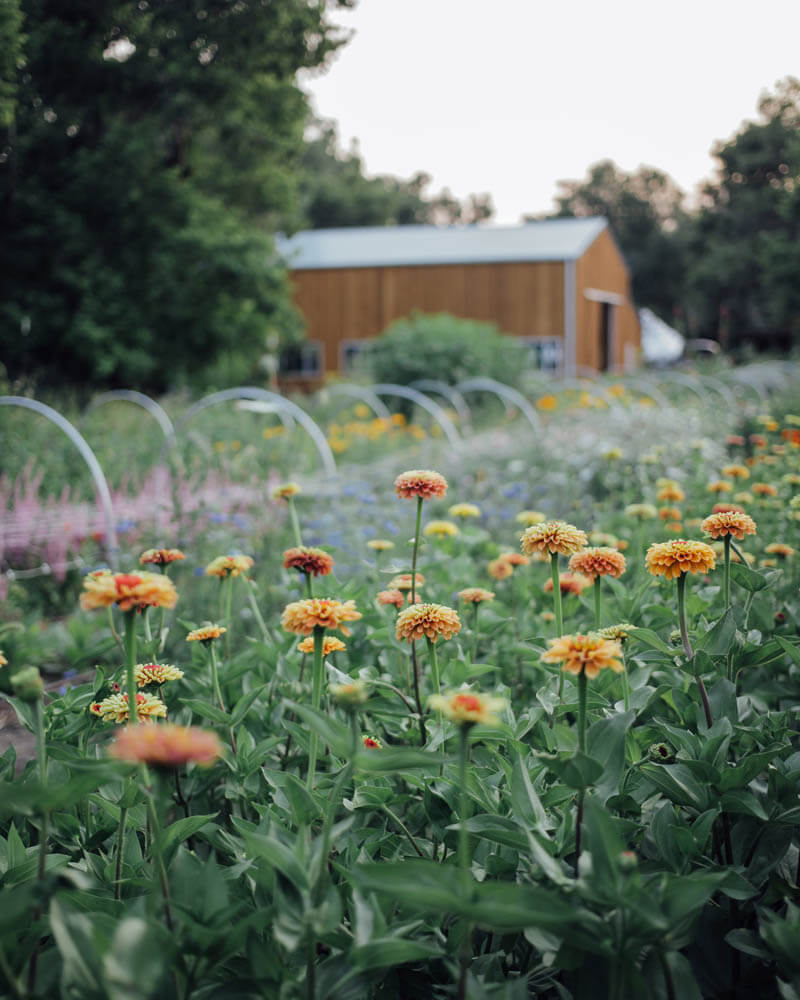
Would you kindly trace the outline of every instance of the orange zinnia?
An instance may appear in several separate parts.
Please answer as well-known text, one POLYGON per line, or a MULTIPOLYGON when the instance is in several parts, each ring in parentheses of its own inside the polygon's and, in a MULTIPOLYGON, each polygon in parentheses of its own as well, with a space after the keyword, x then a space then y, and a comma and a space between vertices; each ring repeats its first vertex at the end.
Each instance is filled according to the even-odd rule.
MULTIPOLYGON (((334 636, 325 635, 323 641, 323 656, 327 656, 334 652, 343 651, 348 647, 341 640, 334 636)), ((314 643, 313 636, 308 636, 298 643, 298 650, 304 653, 313 653, 314 649, 314 643)))
POLYGON ((496 725, 500 721, 495 713, 505 708, 506 704, 504 699, 466 691, 459 691, 453 693, 429 696, 429 706, 441 712, 445 717, 458 725, 467 726, 478 724, 496 725))
POLYGON ((447 480, 437 472, 429 470, 410 470, 397 476, 394 483, 395 492, 401 498, 419 498, 425 500, 433 498, 441 498, 445 496, 447 489, 447 480))
POLYGON ((463 601, 477 604, 486 601, 490 601, 494 599, 495 593, 482 588, 474 587, 472 588, 466 588, 458 592, 458 597, 463 601))
POLYGON ((147 549, 140 557, 140 564, 150 564, 164 565, 176 561, 186 559, 185 555, 180 549, 147 549))
POLYGON ((738 540, 742 540, 745 534, 756 534, 756 523, 751 517, 743 512, 731 511, 714 513, 703 520, 701 526, 702 531, 714 538, 730 535, 738 540))
POLYGON ((461 622, 456 611, 446 606, 434 604, 419 604, 407 608, 398 615, 396 622, 396 636, 398 640, 406 640, 410 642, 425 637, 435 643, 441 636, 448 640, 461 630, 461 622))
POLYGON ((715 567, 715 556, 712 548, 707 543, 681 539, 676 539, 665 542, 653 543, 649 548, 646 555, 646 566, 651 575, 663 575, 670 579, 680 577, 682 573, 705 573, 715 567))
POLYGON ((315 577, 331 573, 334 562, 333 558, 322 549, 304 546, 298 546, 287 549, 283 554, 283 568, 294 568, 301 572, 315 577))
POLYGON ((173 609, 179 596, 170 578, 158 573, 143 572, 136 574, 114 573, 104 571, 90 574, 84 578, 84 591, 81 596, 80 603, 85 610, 108 607, 116 603, 122 611, 140 610, 149 606, 173 609))
POLYGON ((523 533, 520 540, 523 552, 527 555, 537 555, 552 554, 570 555, 585 547, 588 540, 586 534, 581 530, 572 525, 562 521, 556 520, 532 525, 523 533))
POLYGON ((351 633, 344 623, 360 619, 362 615, 357 611, 353 599, 343 603, 335 599, 324 599, 312 598, 293 602, 286 606, 281 617, 281 625, 286 631, 305 636, 311 635, 315 628, 337 629, 347 636, 351 633))
POLYGON ((215 558, 205 569, 205 575, 225 578, 229 576, 236 577, 247 571, 254 565, 254 561, 251 557, 243 555, 227 555, 215 558))
POLYGON ((569 571, 580 573, 594 581, 595 577, 608 575, 617 578, 626 570, 626 559, 617 549, 603 546, 587 548, 573 555, 569 560, 569 571))
POLYGON ((130 763, 145 763, 161 769, 172 769, 192 761, 203 767, 211 766, 221 754, 222 746, 215 733, 197 728, 166 724, 128 727, 120 732, 109 750, 111 756, 130 763))
POLYGON ((622 649, 619 640, 605 639, 595 633, 566 635, 549 640, 550 649, 541 656, 542 663, 561 663, 564 671, 577 675, 583 673, 590 678, 597 677, 601 669, 607 668, 619 673, 624 669, 621 661, 622 649))

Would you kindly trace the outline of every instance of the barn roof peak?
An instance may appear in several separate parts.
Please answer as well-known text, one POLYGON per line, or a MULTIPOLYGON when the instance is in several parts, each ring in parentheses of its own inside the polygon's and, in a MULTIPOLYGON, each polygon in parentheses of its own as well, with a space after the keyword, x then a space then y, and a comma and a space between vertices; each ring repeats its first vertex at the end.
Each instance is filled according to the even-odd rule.
POLYGON ((290 237, 279 235, 276 240, 277 249, 292 270, 507 262, 575 260, 581 256, 608 225, 604 217, 547 219, 514 225, 485 224, 444 226, 426 225, 339 228, 302 231, 290 237))

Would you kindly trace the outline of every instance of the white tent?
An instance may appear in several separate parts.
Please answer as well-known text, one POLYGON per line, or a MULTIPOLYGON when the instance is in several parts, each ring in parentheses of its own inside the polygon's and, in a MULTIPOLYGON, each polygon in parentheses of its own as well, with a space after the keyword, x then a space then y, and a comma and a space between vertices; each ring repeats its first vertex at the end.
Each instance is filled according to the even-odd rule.
POLYGON ((685 347, 685 338, 650 310, 643 307, 638 312, 641 329, 641 346, 643 359, 647 364, 664 365, 677 361, 683 354, 685 347))

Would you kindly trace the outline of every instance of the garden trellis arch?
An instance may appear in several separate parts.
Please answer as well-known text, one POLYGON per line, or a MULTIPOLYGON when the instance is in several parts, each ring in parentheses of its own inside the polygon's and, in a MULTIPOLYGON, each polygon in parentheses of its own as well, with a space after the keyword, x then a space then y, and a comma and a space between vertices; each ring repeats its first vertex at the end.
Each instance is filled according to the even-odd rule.
POLYGON ((488 377, 476 377, 467 379, 457 383, 456 388, 460 393, 475 392, 487 392, 496 395, 505 403, 510 403, 517 407, 527 420, 534 431, 538 433, 542 430, 541 420, 529 401, 518 391, 512 387, 488 377))
POLYGON ((78 450, 90 470, 103 510, 106 527, 106 553, 111 568, 116 570, 118 561, 118 546, 111 494, 101 466, 92 449, 74 425, 56 410, 38 400, 14 396, 0 396, 0 405, 16 406, 28 409, 52 422, 65 434, 78 450))
POLYGON ((174 428, 172 422, 166 412, 159 403, 147 395, 136 390, 119 389, 106 392, 99 395, 91 401, 85 412, 87 414, 101 406, 114 401, 123 401, 132 403, 139 406, 148 412, 158 423, 166 440, 171 440, 174 436, 174 428))
POLYGON ((442 396, 449 402, 457 414, 461 422, 468 428, 471 424, 471 413, 464 397, 458 390, 444 382, 434 379, 420 379, 412 383, 411 387, 426 393, 432 392, 442 396))
POLYGON ((359 400, 369 406, 378 418, 386 420, 391 419, 391 412, 376 393, 370 388, 349 383, 336 383, 319 390, 318 397, 327 394, 348 396, 359 400))
POLYGON ((169 442, 170 446, 174 446, 176 434, 198 413, 210 407, 235 400, 258 400, 274 404, 277 409, 282 409, 297 421, 310 436, 319 454, 326 472, 330 476, 335 477, 338 472, 333 454, 321 429, 309 414, 296 404, 277 393, 257 387, 237 387, 214 393, 202 398, 190 407, 178 422, 172 437, 169 442))
POLYGON ((417 390, 407 386, 384 383, 372 385, 373 390, 377 395, 392 396, 409 400, 428 412, 440 426, 452 448, 456 451, 460 450, 462 443, 459 433, 445 410, 427 396, 417 390))

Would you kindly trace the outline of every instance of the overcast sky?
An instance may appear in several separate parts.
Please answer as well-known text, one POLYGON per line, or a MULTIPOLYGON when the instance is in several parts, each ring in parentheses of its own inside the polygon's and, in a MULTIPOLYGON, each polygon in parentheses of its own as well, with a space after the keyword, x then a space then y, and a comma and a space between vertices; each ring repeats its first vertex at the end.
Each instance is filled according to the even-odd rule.
POLYGON ((786 75, 800 76, 800 0, 774 0, 761 4, 746 0, 505 0, 359 0, 355 11, 337 11, 333 19, 354 33, 325 74, 302 78, 317 114, 337 120, 343 146, 357 139, 368 173, 408 177, 422 169, 434 177, 429 193, 446 186, 460 199, 472 192, 490 192, 495 203, 495 222, 515 223, 525 214, 551 211, 558 179, 583 177, 590 163, 609 157, 629 172, 646 163, 669 173, 688 193, 714 172, 710 150, 715 140, 729 138, 746 118, 755 118, 758 96, 786 75))

